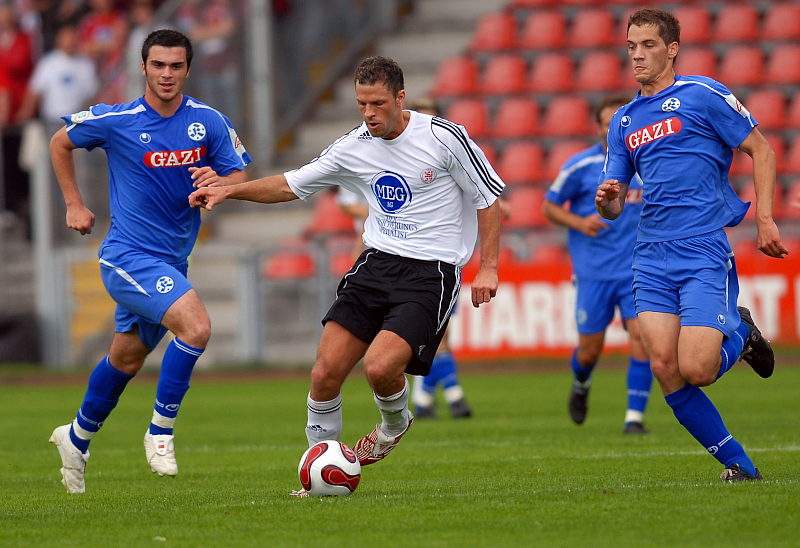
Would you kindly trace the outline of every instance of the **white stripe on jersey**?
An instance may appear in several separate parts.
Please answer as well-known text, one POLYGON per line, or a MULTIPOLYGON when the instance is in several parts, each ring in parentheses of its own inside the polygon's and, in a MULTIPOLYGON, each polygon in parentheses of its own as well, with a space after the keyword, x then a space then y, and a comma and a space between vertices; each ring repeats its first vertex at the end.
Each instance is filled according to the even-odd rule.
POLYGON ((110 116, 132 115, 137 114, 146 110, 143 104, 139 104, 136 108, 123 111, 110 111, 102 114, 96 115, 90 109, 82 112, 88 112, 88 116, 79 122, 74 122, 65 128, 67 132, 78 124, 86 121, 100 119, 110 116))
POLYGON ((605 154, 598 154, 586 157, 570 166, 561 170, 549 189, 556 192, 560 191, 567 178, 576 171, 592 163, 601 163, 605 162, 605 154))
POLYGON ((190 99, 186 103, 187 107, 210 110, 218 115, 227 129, 229 137, 232 147, 241 159, 246 151, 246 150, 233 127, 226 122, 224 117, 221 112, 205 104, 198 103, 190 99))
POLYGON ((743 118, 747 118, 752 127, 755 127, 751 114, 737 98, 732 93, 728 94, 725 94, 715 89, 711 86, 703 82, 688 80, 676 80, 674 84, 678 86, 693 84, 704 86, 724 99, 727 104, 734 110, 740 114, 743 118))

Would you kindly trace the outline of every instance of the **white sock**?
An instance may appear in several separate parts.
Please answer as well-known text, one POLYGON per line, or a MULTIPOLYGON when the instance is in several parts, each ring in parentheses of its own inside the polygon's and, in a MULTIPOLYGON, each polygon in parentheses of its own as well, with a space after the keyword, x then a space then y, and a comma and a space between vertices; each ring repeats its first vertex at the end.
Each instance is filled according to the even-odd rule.
POLYGON ((339 440, 342 428, 342 399, 341 394, 337 395, 333 400, 321 402, 316 401, 311 398, 309 393, 307 400, 307 408, 308 420, 306 428, 306 435, 310 447, 323 440, 339 440))
POLYGON ((628 423, 633 422, 643 423, 643 418, 644 416, 642 412, 630 409, 626 411, 624 423, 628 423))
POLYGON ((407 428, 409 420, 408 406, 409 392, 409 384, 406 377, 403 390, 393 395, 386 397, 381 397, 374 393, 374 399, 382 415, 382 423, 380 427, 384 434, 391 436, 395 436, 401 433, 407 428))
POLYGON ((420 407, 431 407, 435 401, 435 395, 424 390, 423 385, 423 377, 418 375, 414 375, 413 378, 412 401, 415 406, 420 407))
POLYGON ((457 385, 446 388, 444 391, 444 397, 447 403, 451 404, 455 403, 464 398, 464 393, 462 388, 460 385, 457 385))

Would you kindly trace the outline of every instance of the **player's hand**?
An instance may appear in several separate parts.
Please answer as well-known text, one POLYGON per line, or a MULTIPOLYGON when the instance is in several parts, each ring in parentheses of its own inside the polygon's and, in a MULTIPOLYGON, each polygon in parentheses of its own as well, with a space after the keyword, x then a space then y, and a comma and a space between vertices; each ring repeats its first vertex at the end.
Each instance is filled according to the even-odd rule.
POLYGON ((618 180, 606 180, 599 185, 596 194, 595 201, 597 206, 604 208, 619 197, 620 193, 620 184, 618 180))
POLYGON ((94 213, 83 205, 78 206, 68 207, 66 215, 66 226, 77 231, 82 235, 91 234, 95 221, 95 217, 94 213))
POLYGON ((758 229, 757 245, 760 251, 766 255, 776 258, 782 258, 789 253, 781 241, 779 231, 774 221, 770 221, 769 223, 759 224, 758 229))
POLYGON ((216 171, 209 166, 202 167, 189 167, 188 170, 191 174, 191 178, 194 180, 193 185, 195 188, 199 188, 209 186, 219 186, 222 182, 216 171))
POLYGON ((578 230, 582 233, 595 238, 600 231, 608 227, 607 223, 603 221, 602 217, 598 214, 593 214, 582 218, 578 227, 578 230))
POLYGON ((227 197, 224 187, 204 187, 198 189, 190 194, 188 198, 190 207, 201 207, 209 211, 213 209, 214 206, 224 201, 227 197))
POLYGON ((481 268, 473 281, 471 287, 471 294, 473 307, 478 308, 483 303, 488 303, 496 294, 498 286, 498 277, 496 269, 488 269, 481 268))

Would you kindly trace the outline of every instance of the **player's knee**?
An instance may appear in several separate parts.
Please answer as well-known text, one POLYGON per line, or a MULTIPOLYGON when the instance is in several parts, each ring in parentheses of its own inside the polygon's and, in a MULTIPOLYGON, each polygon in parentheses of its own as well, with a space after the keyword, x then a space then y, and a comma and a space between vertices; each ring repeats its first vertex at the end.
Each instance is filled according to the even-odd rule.
POLYGON ((599 359, 600 355, 600 349, 590 348, 583 348, 579 347, 576 353, 576 359, 578 363, 583 367, 587 367, 592 365, 596 363, 599 359))
POLYGON ((393 366, 386 360, 379 358, 372 358, 364 360, 364 371, 368 382, 372 386, 380 385, 386 379, 394 374, 393 366))
POLYGON ((211 336, 211 326, 209 318, 205 318, 192 323, 179 338, 188 344, 196 348, 206 348, 211 336))
POLYGON ((681 373, 684 378, 689 384, 700 387, 709 385, 714 383, 717 377, 716 372, 709 371, 707 368, 698 367, 694 367, 687 370, 682 369, 681 373))
POLYGON ((335 368, 329 366, 325 360, 318 358, 311 370, 311 389, 313 394, 321 401, 326 401, 332 399, 339 394, 343 380, 335 372, 335 368))

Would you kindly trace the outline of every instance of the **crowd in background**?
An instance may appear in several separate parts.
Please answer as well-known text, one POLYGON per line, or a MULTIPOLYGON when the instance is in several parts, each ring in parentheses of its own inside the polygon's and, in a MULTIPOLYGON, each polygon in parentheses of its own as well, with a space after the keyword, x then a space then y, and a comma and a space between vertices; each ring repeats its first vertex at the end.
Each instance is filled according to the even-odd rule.
POLYGON ((230 0, 185 0, 171 16, 169 24, 157 22, 156 15, 164 0, 0 0, 0 116, 2 184, 0 188, 0 230, 7 223, 21 224, 29 235, 29 210, 30 188, 25 144, 26 134, 33 127, 44 127, 48 136, 61 124, 60 116, 82 110, 95 103, 119 103, 133 100, 143 92, 140 70, 142 42, 149 32, 168 25, 179 29, 191 37, 195 46, 195 59, 192 66, 195 86, 187 91, 225 112, 236 123, 241 116, 236 95, 229 91, 235 89, 238 76, 236 18, 235 4, 230 0))

